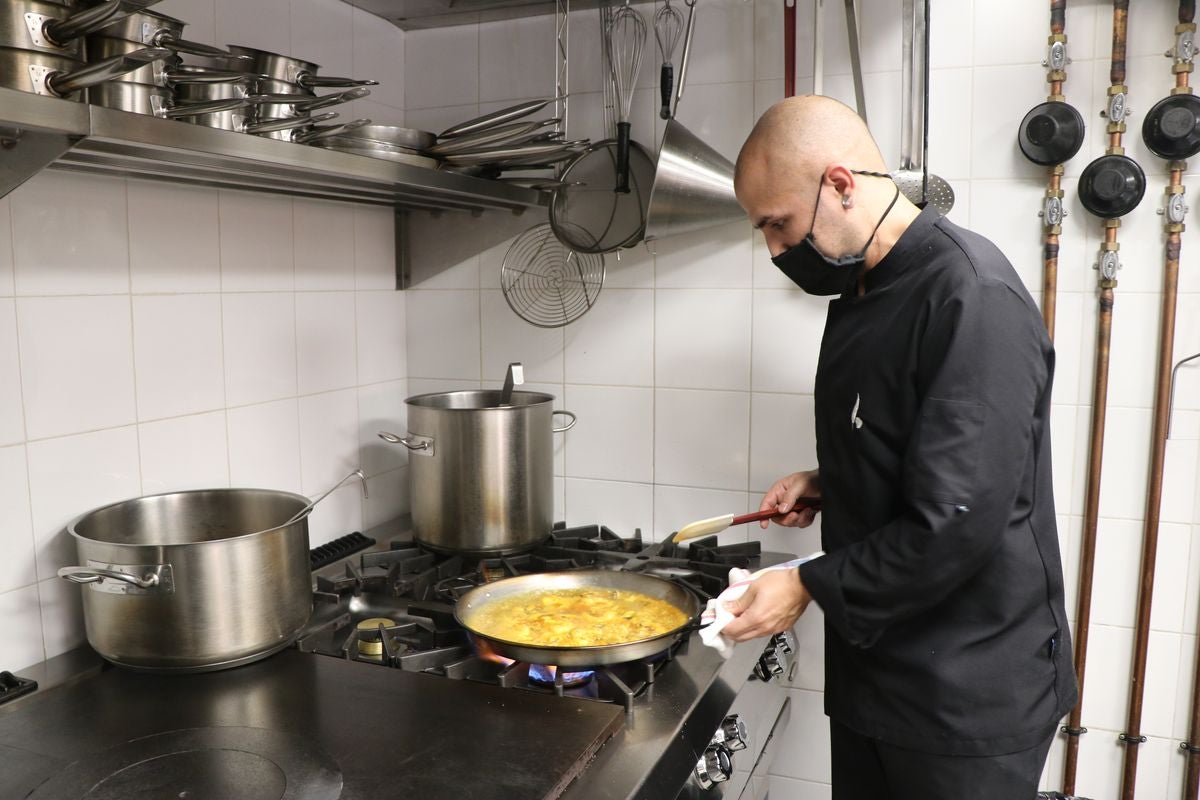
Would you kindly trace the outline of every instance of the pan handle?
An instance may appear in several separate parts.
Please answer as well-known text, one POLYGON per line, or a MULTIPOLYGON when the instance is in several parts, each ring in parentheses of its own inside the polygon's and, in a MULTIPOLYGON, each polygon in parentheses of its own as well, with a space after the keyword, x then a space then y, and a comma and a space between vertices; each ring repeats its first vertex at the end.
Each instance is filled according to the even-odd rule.
POLYGON ((164 116, 169 119, 210 114, 239 109, 249 105, 244 98, 232 98, 188 105, 181 105, 173 107, 165 111, 164 116))
POLYGON ((327 121, 339 116, 335 113, 331 113, 313 116, 306 116, 275 119, 251 124, 246 127, 245 132, 255 134, 293 129, 318 122, 327 121))
POLYGON ((222 48, 176 37, 166 30, 159 32, 152 37, 150 43, 154 46, 168 48, 176 52, 205 57, 222 58, 243 61, 249 61, 251 57, 244 55, 235 55, 222 48))
POLYGON ((296 143, 305 144, 345 133, 371 124, 372 120, 365 118, 361 118, 342 124, 321 128, 298 134, 293 138, 296 143))
POLYGON ((557 428, 552 428, 552 433, 561 433, 569 430, 574 427, 577 421, 577 416, 572 412, 564 410, 556 410, 551 412, 552 415, 562 415, 568 417, 569 421, 565 426, 557 428))
POLYGON ((115 56, 69 72, 50 71, 45 77, 45 88, 52 94, 62 97, 82 89, 102 83, 151 63, 171 57, 172 51, 158 48, 146 48, 115 56))
POLYGON ((358 80, 350 78, 327 76, 315 76, 304 72, 299 77, 296 83, 307 89, 318 87, 339 88, 374 86, 380 83, 376 80, 358 80))
POLYGON ((345 91, 311 99, 305 102, 296 102, 295 106, 298 111, 305 113, 341 103, 362 98, 370 95, 371 91, 363 86, 345 91))

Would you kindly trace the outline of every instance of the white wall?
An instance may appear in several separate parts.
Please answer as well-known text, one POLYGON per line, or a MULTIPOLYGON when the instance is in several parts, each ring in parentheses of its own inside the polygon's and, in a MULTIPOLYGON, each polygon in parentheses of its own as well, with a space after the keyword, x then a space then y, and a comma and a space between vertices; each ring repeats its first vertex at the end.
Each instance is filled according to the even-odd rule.
MULTIPOLYGON (((373 434, 381 427, 401 425, 406 358, 404 294, 396 291, 392 209, 48 172, 0 200, 0 578, 0 668, 15 670, 83 643, 79 588, 55 577, 57 567, 75 563, 74 545, 62 529, 75 516, 104 503, 138 495, 197 487, 260 486, 317 495, 361 463, 370 478, 371 500, 362 502, 357 485, 344 487, 318 506, 309 523, 314 545, 398 515, 405 504, 403 461, 373 434)), ((334 0, 218 0, 167 0, 160 8, 191 23, 186 35, 206 42, 250 44, 322 61, 328 74, 359 74, 383 81, 363 113, 403 120, 403 32, 334 0)))
MULTIPOLYGON (((774 477, 813 464, 812 383, 824 303, 801 294, 775 271, 760 238, 743 222, 701 235, 661 243, 655 256, 640 248, 608 261, 608 279, 595 310, 565 329, 546 331, 527 326, 508 309, 498 288, 505 245, 490 248, 408 291, 409 390, 494 385, 509 360, 524 360, 528 376, 581 418, 559 447, 555 502, 568 523, 601 521, 626 534, 637 526, 658 536, 698 517, 755 507, 774 477)), ((1121 753, 1115 734, 1124 728, 1148 455, 1162 262, 1160 207, 1165 165, 1143 149, 1138 133, 1141 115, 1173 85, 1164 51, 1173 43, 1174 3, 1137 6, 1129 20, 1129 77, 1134 114, 1125 146, 1150 174, 1147 198, 1121 227, 1123 269, 1117 291, 1108 428, 1093 621, 1078 791, 1094 799, 1117 796, 1121 753)), ((1006 2, 933 0, 931 169, 951 181, 958 196, 951 218, 992 238, 1006 252, 1036 297, 1041 288, 1039 208, 1045 174, 1021 158, 1014 141, 1020 117, 1046 95, 1043 59, 1049 12, 1044 0, 1006 2)), ((1111 16, 1107 4, 1070 3, 1068 12, 1071 64, 1066 92, 1088 121, 1087 144, 1067 168, 1068 209, 1059 272, 1057 367, 1053 424, 1056 484, 1071 614, 1074 610, 1086 464, 1096 312, 1094 261, 1102 228, 1079 207, 1074 190, 1080 170, 1102 151, 1111 16)), ((1183 763, 1176 743, 1185 736, 1200 589, 1196 464, 1200 434, 1200 369, 1183 372, 1168 459, 1151 640, 1137 798, 1178 797, 1183 763)), ((543 18, 408 34, 406 116, 410 125, 435 129, 553 89, 552 20, 543 18)), ((707 0, 698 6, 696 49, 680 120, 732 158, 759 113, 782 96, 782 3, 777 0, 707 0)), ((821 617, 814 607, 801 622, 802 660, 791 689, 795 715, 771 788, 775 800, 829 798, 827 726, 821 710, 821 617)), ((889 162, 898 163, 901 52, 898 0, 864 0, 861 15, 869 119, 889 162)), ((580 12, 572 17, 571 135, 601 136, 596 12, 580 12)), ((1184 235, 1177 349, 1180 358, 1200 349, 1200 273, 1193 268, 1200 242, 1184 235)), ((848 102, 853 98, 840 3, 826 3, 825 90, 848 102)), ((649 146, 658 142, 657 58, 651 38, 633 114, 633 137, 649 146)), ((815 547, 816 536, 772 529, 765 537, 742 529, 724 535, 731 541, 753 535, 773 547, 804 552, 815 547)), ((799 2, 800 92, 811 89, 811 0, 799 2)), ((1061 782, 1061 740, 1048 763, 1046 788, 1061 782)))

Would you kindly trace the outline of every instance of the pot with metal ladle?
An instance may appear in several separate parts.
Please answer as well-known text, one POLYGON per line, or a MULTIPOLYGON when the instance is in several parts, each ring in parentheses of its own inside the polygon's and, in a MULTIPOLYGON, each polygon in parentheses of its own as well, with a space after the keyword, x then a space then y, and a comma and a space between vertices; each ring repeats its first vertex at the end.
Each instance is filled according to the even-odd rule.
POLYGON ((409 473, 414 539, 431 549, 443 552, 482 555, 504 555, 533 549, 547 539, 553 527, 553 434, 568 431, 576 422, 573 412, 552 410, 553 395, 513 389, 524 381, 521 364, 512 364, 503 389, 462 391, 418 395, 407 398, 408 430, 406 437, 381 431, 383 440, 406 447, 410 454, 409 473), (558 414, 568 418, 567 424, 555 429, 551 418, 558 414))
POLYGON ((70 523, 66 531, 74 538, 80 565, 60 568, 59 577, 84 585, 83 605, 88 641, 101 656, 118 665, 145 671, 196 672, 224 669, 264 658, 288 646, 310 617, 312 600, 307 517, 314 505, 351 478, 366 479, 358 469, 315 500, 289 492, 260 489, 214 489, 176 492, 128 499, 89 512, 70 523))

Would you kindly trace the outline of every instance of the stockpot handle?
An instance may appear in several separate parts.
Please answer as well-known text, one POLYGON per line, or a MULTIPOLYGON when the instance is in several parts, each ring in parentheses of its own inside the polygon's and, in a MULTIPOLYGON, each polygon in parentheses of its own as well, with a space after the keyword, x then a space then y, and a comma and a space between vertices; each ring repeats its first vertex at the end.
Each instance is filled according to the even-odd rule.
POLYGON ((572 412, 564 410, 555 410, 551 412, 552 415, 562 415, 568 417, 569 421, 564 427, 558 428, 552 428, 552 433, 561 433, 569 430, 574 427, 577 421, 577 415, 572 412))
POLYGON ((57 573, 59 577, 74 583, 81 584, 95 583, 107 579, 119 580, 142 589, 150 589, 159 585, 161 580, 160 574, 153 572, 149 572, 142 577, 116 570, 96 567, 69 566, 60 568, 57 573))
POLYGON ((383 440, 393 444, 399 444, 404 446, 411 451, 422 451, 431 449, 432 445, 432 439, 412 439, 405 437, 400 437, 392 433, 381 431, 377 435, 383 440))

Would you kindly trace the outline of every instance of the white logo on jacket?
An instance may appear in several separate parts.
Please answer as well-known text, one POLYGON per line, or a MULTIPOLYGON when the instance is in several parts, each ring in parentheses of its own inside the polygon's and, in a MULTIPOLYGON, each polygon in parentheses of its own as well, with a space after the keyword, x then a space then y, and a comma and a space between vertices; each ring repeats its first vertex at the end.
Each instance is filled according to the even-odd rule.
POLYGON ((853 428, 858 429, 862 428, 863 424, 863 420, 858 415, 861 402, 861 395, 856 393, 856 399, 850 415, 850 422, 853 428))

